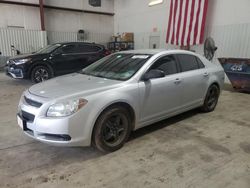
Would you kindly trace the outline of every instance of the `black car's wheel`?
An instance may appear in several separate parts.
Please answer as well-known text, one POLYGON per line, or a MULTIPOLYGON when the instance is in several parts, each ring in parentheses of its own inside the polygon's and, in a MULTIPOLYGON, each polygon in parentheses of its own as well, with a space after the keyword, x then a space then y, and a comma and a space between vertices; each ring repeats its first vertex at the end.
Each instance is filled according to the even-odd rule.
POLYGON ((219 87, 217 85, 213 84, 214 85, 211 85, 208 89, 204 103, 202 107, 201 108, 202 111, 205 112, 210 112, 214 110, 217 104, 220 92, 219 87))
POLYGON ((123 146, 130 134, 131 130, 131 119, 128 112, 125 108, 118 106, 117 106, 110 109, 104 111, 99 117, 96 122, 93 134, 92 140, 92 144, 100 150, 106 152, 112 152, 119 149, 123 146))
POLYGON ((49 79, 52 77, 52 71, 48 68, 44 66, 37 66, 33 68, 31 72, 31 78, 32 82, 38 83, 49 79))

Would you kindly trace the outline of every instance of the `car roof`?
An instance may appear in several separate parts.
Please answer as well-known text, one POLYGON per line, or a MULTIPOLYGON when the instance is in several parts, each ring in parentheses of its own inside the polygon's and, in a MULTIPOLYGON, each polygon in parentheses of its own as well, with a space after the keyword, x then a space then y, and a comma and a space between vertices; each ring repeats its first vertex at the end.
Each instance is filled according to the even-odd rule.
POLYGON ((61 44, 59 45, 64 45, 77 44, 82 44, 93 45, 102 46, 102 45, 94 43, 93 41, 93 43, 87 42, 57 42, 59 43, 55 43, 52 45, 61 44))
POLYGON ((164 52, 177 53, 190 54, 195 55, 195 53, 191 51, 184 50, 174 49, 143 49, 139 50, 130 50, 118 52, 119 53, 125 53, 140 54, 148 54, 153 55, 164 52))
POLYGON ((138 50, 133 50, 121 51, 117 53, 129 53, 132 54, 130 53, 135 54, 149 54, 153 55, 163 51, 165 51, 165 49, 142 49, 138 50))

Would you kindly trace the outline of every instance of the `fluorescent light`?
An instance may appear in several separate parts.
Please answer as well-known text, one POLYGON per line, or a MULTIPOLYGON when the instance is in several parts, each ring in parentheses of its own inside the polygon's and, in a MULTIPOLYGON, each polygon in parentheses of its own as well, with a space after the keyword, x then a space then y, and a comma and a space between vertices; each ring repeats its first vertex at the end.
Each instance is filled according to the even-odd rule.
POLYGON ((163 3, 163 0, 150 0, 149 4, 147 5, 151 6, 163 3))

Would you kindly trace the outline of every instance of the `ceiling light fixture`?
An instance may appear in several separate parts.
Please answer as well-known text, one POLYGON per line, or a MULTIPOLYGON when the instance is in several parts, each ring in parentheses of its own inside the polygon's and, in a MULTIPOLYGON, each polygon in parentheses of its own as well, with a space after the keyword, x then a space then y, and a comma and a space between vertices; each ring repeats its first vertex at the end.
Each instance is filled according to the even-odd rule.
POLYGON ((147 5, 152 6, 163 3, 163 0, 150 0, 149 4, 147 5))

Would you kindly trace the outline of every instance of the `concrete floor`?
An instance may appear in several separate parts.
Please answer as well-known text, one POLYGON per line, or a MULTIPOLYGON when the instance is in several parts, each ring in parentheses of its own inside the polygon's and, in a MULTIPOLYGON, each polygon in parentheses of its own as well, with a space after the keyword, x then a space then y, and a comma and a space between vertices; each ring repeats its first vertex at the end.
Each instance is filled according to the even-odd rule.
POLYGON ((228 91, 223 91, 218 105, 215 111, 204 115, 195 110, 158 123, 134 132, 130 139, 122 149, 116 152, 105 155, 92 148, 66 148, 54 147, 43 144, 26 137, 18 127, 16 121, 16 109, 21 92, 32 84, 27 81, 12 80, 1 73, 0 80, 0 187, 61 187, 107 187, 111 188, 124 187, 186 187, 190 188, 195 187, 221 188, 226 187, 250 188, 250 95, 228 91))

